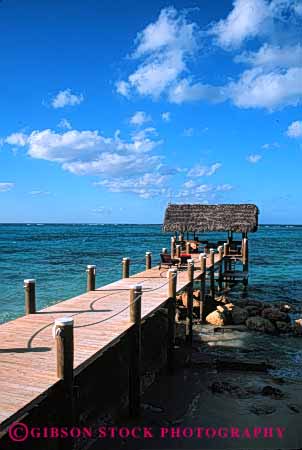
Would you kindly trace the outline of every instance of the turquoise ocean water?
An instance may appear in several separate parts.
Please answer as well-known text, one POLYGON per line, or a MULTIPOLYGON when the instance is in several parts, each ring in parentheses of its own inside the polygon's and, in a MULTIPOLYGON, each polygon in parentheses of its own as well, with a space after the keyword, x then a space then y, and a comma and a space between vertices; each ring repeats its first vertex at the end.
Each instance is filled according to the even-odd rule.
MULTIPOLYGON (((146 251, 152 251, 154 263, 158 261, 160 249, 170 245, 170 234, 161 232, 161 225, 63 224, 1 224, 0 232, 0 323, 10 320, 24 314, 24 303, 23 280, 27 278, 35 278, 37 283, 37 301, 39 309, 62 300, 79 294, 85 291, 86 279, 85 269, 87 264, 97 264, 97 286, 107 284, 121 277, 121 258, 127 256, 132 258, 131 272, 134 273, 144 269, 146 251)), ((262 225, 257 232, 250 234, 250 273, 249 296, 266 301, 291 301, 302 304, 302 226, 294 226, 262 225)), ((200 234, 200 238, 220 239, 225 237, 225 233, 209 234, 200 234)))
MULTIPOLYGON (((132 259, 131 272, 135 273, 145 269, 145 251, 153 252, 153 264, 159 261, 159 253, 162 247, 169 247, 171 234, 163 233, 160 225, 142 225, 76 224, 72 225, 52 224, 0 224, 0 323, 6 322, 24 314, 24 299, 23 280, 27 278, 35 278, 37 283, 37 305, 39 309, 84 292, 86 287, 86 264, 97 264, 97 286, 101 286, 121 278, 121 259, 126 256, 132 259)), ((272 302, 292 302, 298 311, 297 317, 301 317, 302 307, 302 226, 294 226, 262 225, 257 232, 249 235, 250 275, 248 293, 249 298, 272 302)), ((269 351, 272 358, 281 362, 276 374, 291 379, 302 380, 302 361, 301 338, 281 336, 275 339, 268 336, 256 334, 243 345, 252 348, 257 340, 265 354, 269 351)), ((225 238, 224 232, 215 234, 199 234, 200 239, 219 240, 225 238)))

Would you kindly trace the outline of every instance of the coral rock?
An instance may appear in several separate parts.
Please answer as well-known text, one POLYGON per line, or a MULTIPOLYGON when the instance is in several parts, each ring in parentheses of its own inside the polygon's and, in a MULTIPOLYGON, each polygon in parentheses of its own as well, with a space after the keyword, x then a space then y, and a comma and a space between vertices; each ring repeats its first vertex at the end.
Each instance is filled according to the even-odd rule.
POLYGON ((262 332, 269 333, 274 333, 276 330, 275 326, 267 319, 262 317, 257 316, 255 317, 251 317, 246 320, 246 324, 249 329, 262 332))

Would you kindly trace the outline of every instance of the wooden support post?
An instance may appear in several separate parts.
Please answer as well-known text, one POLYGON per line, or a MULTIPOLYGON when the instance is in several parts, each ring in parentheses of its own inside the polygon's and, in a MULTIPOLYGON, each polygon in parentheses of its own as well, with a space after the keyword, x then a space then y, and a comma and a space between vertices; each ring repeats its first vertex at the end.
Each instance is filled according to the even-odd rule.
MULTIPOLYGON (((248 240, 247 238, 243 238, 242 243, 242 255, 243 271, 248 272, 248 240)), ((244 286, 247 287, 248 283, 248 278, 244 278, 243 281, 244 286)))
MULTIPOLYGON (((74 403, 73 395, 74 375, 73 371, 74 355, 73 319, 69 317, 65 317, 56 319, 53 328, 53 334, 56 341, 57 374, 57 377, 62 380, 63 386, 64 398, 59 407, 62 418, 62 425, 69 427, 73 426, 75 422, 74 403)), ((64 448, 71 448, 70 441, 66 443, 66 447, 63 445, 64 448)))
POLYGON ((192 345, 193 337, 193 291, 194 269, 194 260, 192 259, 188 259, 187 264, 188 262, 188 278, 189 282, 187 290, 187 310, 186 331, 186 338, 188 343, 192 345))
POLYGON ((87 276, 87 292, 96 290, 95 289, 96 283, 96 266, 94 265, 87 265, 87 270, 86 268, 87 276))
POLYGON ((191 249, 190 242, 186 242, 186 253, 189 254, 190 254, 191 249))
POLYGON ((221 291, 222 289, 222 275, 223 265, 223 261, 224 255, 223 257, 224 250, 223 246, 219 246, 218 248, 219 258, 219 263, 218 280, 218 290, 221 291))
POLYGON ((133 324, 131 335, 130 355, 129 378, 129 413, 131 417, 136 417, 140 415, 141 393, 141 309, 142 287, 141 285, 135 285, 130 291, 130 320, 133 324))
POLYGON ((176 257, 180 257, 181 251, 181 245, 176 245, 176 257))
POLYGON ((122 260, 122 278, 129 278, 130 268, 130 258, 128 257, 124 257, 122 260))
POLYGON ((247 238, 243 238, 242 243, 242 256, 243 270, 246 271, 248 270, 248 240, 247 238))
POLYGON ((175 237, 171 237, 171 251, 170 253, 172 258, 174 258, 175 254, 175 237))
POLYGON ((223 256, 225 257, 224 260, 224 271, 225 271, 229 270, 229 266, 228 262, 229 262, 227 257, 229 256, 229 251, 230 247, 229 243, 224 243, 224 249, 223 256))
POLYGON ((168 322, 167 357, 167 363, 169 371, 173 371, 174 367, 174 356, 175 334, 175 325, 176 303, 177 281, 177 268, 173 268, 168 270, 167 276, 169 281, 168 286, 168 322))
POLYGON ((26 279, 24 280, 25 300, 25 311, 26 315, 35 313, 36 311, 36 301, 35 286, 36 282, 35 279, 26 279))
POLYGON ((199 258, 200 260, 200 268, 201 272, 200 283, 200 320, 204 322, 204 315, 206 292, 206 262, 207 258, 205 254, 200 254, 199 258))
POLYGON ((210 249, 210 297, 211 295, 213 302, 215 299, 215 286, 214 271, 215 267, 214 265, 215 257, 215 253, 214 249, 210 249))
POLYGON ((152 253, 150 252, 146 252, 146 270, 147 270, 151 269, 152 265, 152 253))

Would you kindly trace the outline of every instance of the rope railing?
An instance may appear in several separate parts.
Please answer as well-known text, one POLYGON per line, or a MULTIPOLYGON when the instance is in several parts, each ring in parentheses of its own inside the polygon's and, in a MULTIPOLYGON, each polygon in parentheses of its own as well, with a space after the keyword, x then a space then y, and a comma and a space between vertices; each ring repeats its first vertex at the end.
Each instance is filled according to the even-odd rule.
MULTIPOLYGON (((132 289, 131 287, 112 287, 107 289, 103 288, 96 289, 92 289, 97 292, 109 292, 109 295, 99 297, 93 300, 93 304, 106 297, 113 295, 118 292, 126 292, 132 289)), ((31 282, 23 285, 26 287, 26 293, 27 301, 29 298, 31 303, 35 304, 35 298, 33 298, 33 294, 35 294, 35 280, 27 280, 31 282), (34 287, 34 292, 30 290, 34 287)), ((139 283, 142 285, 142 293, 149 293, 157 291, 168 285, 169 281, 167 281, 158 286, 154 288, 143 287, 143 283, 147 283, 150 279, 146 278, 139 283)), ((28 347, 32 347, 32 342, 39 333, 54 324, 54 320, 52 322, 43 327, 34 334, 31 338, 28 343, 28 347)), ((107 317, 95 323, 101 323, 109 320, 117 316, 129 308, 130 305, 127 305, 127 307, 123 308, 109 317, 107 317)), ((159 277, 162 278, 166 277, 168 270, 167 268, 159 273, 159 277)), ((87 310, 83 310, 69 316, 74 317, 87 312, 87 310)), ((131 260, 131 262, 135 261, 141 263, 145 262, 145 258, 137 260, 131 260)), ((96 266, 86 266, 92 268, 95 277, 96 271, 96 266)), ((205 268, 206 276, 209 273, 211 268, 205 268)), ((109 272, 105 269, 102 269, 97 272, 109 272)), ((178 268, 178 271, 181 271, 181 268, 178 268)), ((77 327, 81 327, 79 324, 77 327)), ((120 268, 120 262, 119 265, 120 268)))

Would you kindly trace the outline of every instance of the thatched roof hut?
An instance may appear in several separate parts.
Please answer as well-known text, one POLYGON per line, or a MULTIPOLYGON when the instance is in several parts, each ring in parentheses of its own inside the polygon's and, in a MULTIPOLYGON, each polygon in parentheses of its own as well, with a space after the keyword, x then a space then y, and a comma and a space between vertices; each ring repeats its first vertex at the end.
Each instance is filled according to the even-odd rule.
POLYGON ((250 204, 220 204, 216 205, 196 204, 169 204, 166 209, 163 227, 164 231, 174 232, 175 231, 183 232, 187 231, 191 232, 214 231, 228 231, 245 233, 257 231, 258 225, 258 217, 259 211, 256 205, 250 204))

